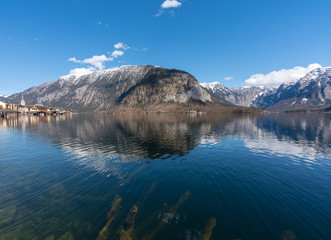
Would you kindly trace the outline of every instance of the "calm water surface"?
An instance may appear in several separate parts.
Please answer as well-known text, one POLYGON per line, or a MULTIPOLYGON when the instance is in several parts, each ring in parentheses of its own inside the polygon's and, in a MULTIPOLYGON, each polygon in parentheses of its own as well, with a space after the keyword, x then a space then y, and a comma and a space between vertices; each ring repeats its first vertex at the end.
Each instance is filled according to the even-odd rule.
POLYGON ((167 115, 159 114, 137 115, 124 114, 120 115, 74 115, 70 117, 26 117, 0 119, 0 239, 182 239, 189 240, 198 239, 331 239, 331 114, 299 114, 254 116, 180 115, 167 115))

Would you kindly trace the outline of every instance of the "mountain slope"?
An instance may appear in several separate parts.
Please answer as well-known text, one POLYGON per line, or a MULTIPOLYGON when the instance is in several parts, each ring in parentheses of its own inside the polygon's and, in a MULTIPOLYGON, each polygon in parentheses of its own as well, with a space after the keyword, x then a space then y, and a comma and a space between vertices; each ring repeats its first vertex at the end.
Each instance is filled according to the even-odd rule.
POLYGON ((263 95, 259 96, 254 103, 260 108, 272 111, 293 110, 325 109, 331 107, 331 68, 320 68, 312 71, 302 78, 297 81, 290 82, 282 84, 277 90, 277 91, 271 94, 263 95))
POLYGON ((331 107, 331 68, 320 68, 312 71, 302 78, 295 81, 284 83, 279 88, 259 87, 227 88, 222 84, 217 82, 213 83, 201 83, 201 86, 232 103, 236 105, 243 106, 256 107, 267 110, 272 111, 299 110, 323 110, 331 107))
POLYGON ((255 101, 260 95, 264 94, 268 94, 273 92, 277 89, 272 88, 262 87, 252 87, 232 88, 228 88, 219 82, 216 82, 212 83, 201 83, 201 86, 214 93, 218 96, 236 105, 240 106, 253 107, 258 107, 255 105, 255 101))
MULTIPOLYGON (((191 75, 185 72, 173 69, 172 70, 151 66, 124 66, 122 67, 93 73, 79 77, 72 75, 61 77, 55 82, 48 82, 38 87, 33 87, 23 92, 25 100, 27 104, 40 104, 58 107, 66 107, 78 110, 105 110, 112 109, 118 106, 132 107, 136 105, 164 103, 184 103, 192 99, 199 102, 215 102, 226 105, 233 105, 228 102, 218 97, 213 96, 208 91, 201 87, 196 79, 191 75)), ((21 99, 21 93, 17 93, 7 98, 8 101, 19 103, 21 99)))

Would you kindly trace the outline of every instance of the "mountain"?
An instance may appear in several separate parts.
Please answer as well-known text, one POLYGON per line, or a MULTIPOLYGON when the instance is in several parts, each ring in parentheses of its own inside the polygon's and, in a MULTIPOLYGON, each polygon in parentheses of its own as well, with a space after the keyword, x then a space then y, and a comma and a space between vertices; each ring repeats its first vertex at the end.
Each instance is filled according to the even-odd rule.
POLYGON ((0 94, 0 101, 5 101, 7 96, 3 95, 0 94))
MULTIPOLYGON (((193 76, 186 72, 174 69, 165 69, 148 65, 146 66, 123 66, 119 68, 96 72, 82 76, 69 75, 61 77, 56 82, 47 82, 38 87, 33 87, 23 92, 24 97, 26 104, 41 104, 50 106, 71 108, 75 110, 106 110, 113 109, 117 107, 128 107, 143 106, 164 103, 168 103, 183 104, 188 102, 205 103, 217 103, 223 105, 232 106, 234 105, 209 92, 200 86, 198 82, 193 76)), ((17 93, 7 98, 7 100, 15 103, 19 103, 21 99, 21 93, 17 93)))
POLYGON ((222 98, 234 104, 240 106, 253 107, 257 107, 259 106, 255 105, 255 100, 260 96, 265 94, 269 94, 275 91, 276 90, 275 88, 267 87, 252 87, 232 88, 228 88, 219 82, 215 82, 213 83, 201 83, 201 86, 217 95, 222 98))
POLYGON ((271 111, 303 110, 322 110, 331 108, 331 68, 320 68, 312 71, 302 78, 295 81, 284 83, 277 88, 263 87, 254 87, 228 88, 219 82, 211 83, 201 83, 201 86, 217 95, 218 96, 236 105, 251 107, 255 107, 271 111))
POLYGON ((263 109, 271 111, 296 110, 322 110, 331 107, 331 68, 320 68, 312 71, 302 78, 297 81, 290 82, 282 84, 274 93, 268 94, 263 94, 258 97, 254 102, 255 105, 263 109))

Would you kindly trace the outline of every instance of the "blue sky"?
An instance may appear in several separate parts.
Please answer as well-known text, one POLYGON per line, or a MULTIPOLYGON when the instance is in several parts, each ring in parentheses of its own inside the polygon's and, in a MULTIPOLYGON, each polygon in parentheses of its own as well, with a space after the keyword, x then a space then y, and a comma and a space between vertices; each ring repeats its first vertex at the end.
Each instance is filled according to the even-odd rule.
POLYGON ((248 1, 244 0, 211 0, 207 1, 189 0, 123 0, 119 1, 83 0, 9 0, 2 0, 0 4, 0 61, 1 81, 0 94, 11 94, 48 81, 55 81, 60 76, 69 74, 71 70, 78 68, 101 69, 100 65, 91 65, 97 57, 104 56, 107 60, 100 63, 106 68, 124 65, 143 65, 148 64, 184 70, 192 74, 201 82, 210 82, 219 81, 230 87, 239 87, 249 84, 262 85, 274 80, 272 76, 286 77, 294 71, 305 72, 310 64, 317 63, 324 67, 331 66, 331 1, 323 0, 267 0, 248 1), (116 49, 114 45, 119 43, 124 44, 116 49), (268 81, 264 80, 266 76, 271 77, 268 81), (278 71, 271 75, 267 75, 273 71, 278 71), (294 69, 297 65, 303 67, 294 69))

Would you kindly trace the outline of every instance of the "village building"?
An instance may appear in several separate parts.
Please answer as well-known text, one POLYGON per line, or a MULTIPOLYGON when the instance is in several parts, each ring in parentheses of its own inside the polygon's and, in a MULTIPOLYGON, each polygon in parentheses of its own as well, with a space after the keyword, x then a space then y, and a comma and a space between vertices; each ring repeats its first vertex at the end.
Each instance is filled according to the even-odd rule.
POLYGON ((22 94, 21 103, 22 106, 25 106, 25 101, 23 96, 23 92, 22 94))
POLYGON ((17 111, 18 109, 18 105, 11 103, 6 103, 6 110, 10 110, 17 111))
POLYGON ((1 111, 2 109, 6 109, 7 104, 4 102, 0 101, 0 107, 1 111))
POLYGON ((18 108, 18 112, 22 114, 28 114, 29 112, 29 108, 23 105, 19 105, 18 108))
POLYGON ((8 103, 0 101, 0 113, 1 117, 5 117, 10 114, 11 115, 16 114, 14 115, 24 114, 22 115, 28 114, 41 116, 56 115, 70 115, 72 114, 72 110, 68 109, 64 110, 60 110, 55 108, 48 107, 41 104, 39 104, 32 106, 26 106, 26 105, 23 94, 22 95, 20 105, 15 104, 11 103, 8 103))
POLYGON ((40 112, 39 111, 38 107, 34 106, 33 106, 29 108, 29 112, 32 114, 36 114, 40 112))

